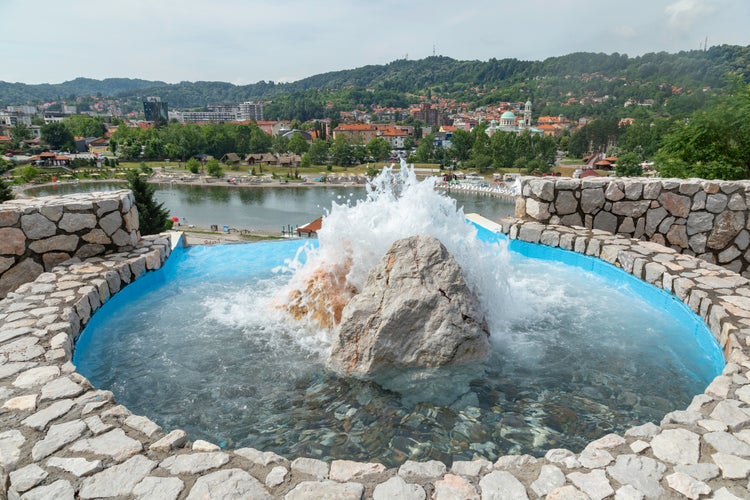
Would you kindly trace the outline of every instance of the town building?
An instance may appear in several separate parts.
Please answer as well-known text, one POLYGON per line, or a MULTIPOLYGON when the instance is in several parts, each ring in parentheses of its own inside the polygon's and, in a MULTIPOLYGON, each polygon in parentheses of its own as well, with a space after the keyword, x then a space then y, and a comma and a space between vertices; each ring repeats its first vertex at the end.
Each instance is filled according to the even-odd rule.
POLYGON ((338 125, 333 131, 333 140, 342 135, 348 139, 358 138, 364 143, 366 143, 378 136, 378 132, 377 127, 371 124, 353 123, 347 123, 338 125))
POLYGON ((178 111, 170 113, 170 117, 184 123, 221 123, 231 121, 247 122, 252 121, 259 122, 263 122, 263 103, 248 101, 239 104, 231 103, 213 103, 208 105, 206 111, 178 111))
POLYGON ((533 134, 541 134, 544 132, 538 128, 532 126, 532 105, 531 101, 527 101, 524 106, 522 117, 518 117, 510 110, 503 112, 499 120, 492 120, 489 127, 486 130, 487 135, 491 137, 497 132, 516 133, 527 131, 533 134))
POLYGON ((439 127, 442 123, 441 116, 439 110, 432 105, 428 105, 427 103, 421 103, 420 107, 416 110, 413 113, 414 118, 423 122, 428 126, 439 127))
POLYGON ((169 120, 168 103, 165 101, 161 101, 161 97, 147 97, 145 102, 143 101, 145 120, 151 122, 168 122, 169 120))
POLYGON ((392 149, 405 149, 405 141, 409 136, 413 136, 413 127, 387 126, 379 130, 380 136, 388 141, 392 149), (411 132, 408 130, 411 129, 411 132))
POLYGON ((0 125, 6 125, 10 127, 15 126, 19 124, 23 124, 28 126, 32 124, 31 116, 17 111, 10 111, 9 110, 0 112, 0 125))
POLYGON ((239 103, 238 120, 253 120, 257 122, 264 120, 264 104, 261 102, 247 101, 240 104, 239 103))

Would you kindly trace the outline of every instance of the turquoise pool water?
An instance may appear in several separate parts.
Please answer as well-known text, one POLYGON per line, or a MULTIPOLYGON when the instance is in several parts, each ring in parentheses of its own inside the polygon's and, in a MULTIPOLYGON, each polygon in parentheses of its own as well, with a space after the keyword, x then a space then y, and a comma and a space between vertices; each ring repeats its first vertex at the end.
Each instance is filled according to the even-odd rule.
MULTIPOLYGON (((382 374, 371 381, 340 378, 325 369, 326 333, 290 320, 277 307, 278 293, 291 276, 286 265, 309 239, 252 244, 177 248, 162 270, 145 275, 112 298, 92 318, 76 344, 73 363, 96 386, 114 391, 117 400, 135 413, 147 415, 167 430, 183 427, 193 439, 204 438, 226 447, 250 446, 288 456, 378 461, 392 467, 408 459, 436 459, 448 462, 480 456, 492 459, 507 453, 543 454, 547 449, 563 447, 579 451, 589 440, 648 421, 658 422, 666 412, 685 407, 720 372, 724 362, 716 342, 699 319, 679 301, 604 262, 571 252, 510 241, 509 295, 507 320, 492 326, 493 353, 486 363, 464 367, 382 374)), ((478 238, 492 242, 498 236, 480 228, 478 238)))

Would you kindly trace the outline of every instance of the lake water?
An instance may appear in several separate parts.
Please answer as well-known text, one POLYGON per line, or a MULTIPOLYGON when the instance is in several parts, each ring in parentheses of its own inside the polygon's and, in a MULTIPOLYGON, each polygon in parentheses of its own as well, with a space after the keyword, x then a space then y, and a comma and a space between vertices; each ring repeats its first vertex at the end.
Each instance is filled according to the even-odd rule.
MULTIPOLYGON (((155 199, 166 207, 171 215, 184 219, 184 223, 198 226, 225 225, 239 229, 278 231, 287 226, 301 226, 326 213, 334 202, 338 204, 354 203, 365 197, 365 188, 358 186, 315 186, 251 187, 202 185, 156 184, 155 199)), ((491 220, 514 215, 514 205, 500 198, 474 193, 454 192, 449 194, 466 213, 479 213, 491 220)), ((43 186, 26 190, 28 196, 45 196, 97 191, 111 191, 125 188, 125 183, 98 183, 59 184, 43 186)))

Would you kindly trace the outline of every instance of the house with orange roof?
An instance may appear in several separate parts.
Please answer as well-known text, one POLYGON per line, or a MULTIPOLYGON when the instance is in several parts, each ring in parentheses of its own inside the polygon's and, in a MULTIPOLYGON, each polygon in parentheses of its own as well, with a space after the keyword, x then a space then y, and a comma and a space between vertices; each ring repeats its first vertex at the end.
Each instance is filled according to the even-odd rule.
POLYGON ((254 122, 265 132, 269 135, 274 136, 279 135, 281 130, 289 130, 290 126, 290 123, 286 121, 263 120, 254 122))
POLYGON ((109 147, 110 143, 108 137, 101 137, 93 140, 88 143, 88 151, 93 154, 103 154, 109 151, 109 147))
POLYGON ((70 156, 58 155, 56 153, 47 151, 33 156, 29 158, 29 161, 39 166, 47 167, 62 166, 70 166, 72 160, 70 156))
POLYGON ((557 124, 540 124, 535 127, 542 131, 543 135, 552 137, 556 137, 562 134, 562 133, 565 128, 557 124))
POLYGON ((389 141, 392 149, 404 149, 406 138, 412 135, 405 128, 393 126, 389 126, 379 131, 381 137, 389 141))
POLYGON ((566 126, 570 123, 568 119, 562 115, 557 116, 540 116, 537 120, 537 125, 552 125, 556 124, 566 126))
POLYGON ((340 136, 344 136, 348 139, 357 138, 361 139, 365 144, 378 136, 378 130, 373 124, 353 123, 344 123, 333 129, 333 140, 340 136))

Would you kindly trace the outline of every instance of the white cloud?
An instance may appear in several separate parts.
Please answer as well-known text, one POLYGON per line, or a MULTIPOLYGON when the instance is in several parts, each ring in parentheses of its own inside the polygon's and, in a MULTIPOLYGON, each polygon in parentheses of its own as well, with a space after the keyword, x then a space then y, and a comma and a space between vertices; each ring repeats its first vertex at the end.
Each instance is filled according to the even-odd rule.
POLYGON ((665 7, 667 26, 671 29, 678 31, 686 31, 692 29, 699 21, 703 22, 706 18, 711 16, 717 12, 718 8, 716 4, 713 0, 679 0, 665 7))

